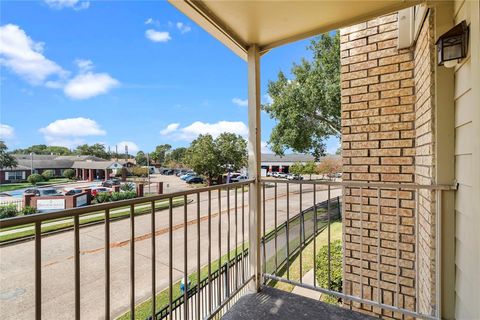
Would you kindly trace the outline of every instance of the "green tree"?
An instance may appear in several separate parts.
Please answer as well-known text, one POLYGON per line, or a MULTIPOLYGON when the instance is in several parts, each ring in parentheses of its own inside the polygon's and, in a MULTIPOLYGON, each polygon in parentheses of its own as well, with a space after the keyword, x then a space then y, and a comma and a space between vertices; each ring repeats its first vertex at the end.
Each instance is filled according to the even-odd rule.
POLYGON ((309 175, 309 179, 311 180, 312 174, 318 173, 317 172, 317 167, 314 161, 308 161, 303 167, 303 174, 309 175))
POLYGON ((263 105, 263 109, 278 123, 273 129, 269 141, 272 150, 277 154, 283 155, 286 149, 291 149, 297 152, 310 153, 318 160, 325 152, 325 139, 332 135, 339 136, 341 127, 340 114, 340 61, 339 36, 338 32, 334 35, 324 34, 314 39, 308 48, 312 53, 313 57, 311 61, 304 59, 298 64, 293 65, 290 80, 281 70, 276 81, 270 81, 268 85, 268 93, 273 102, 263 105))
POLYGON ((17 154, 28 154, 32 153, 40 155, 47 155, 51 154, 58 155, 71 155, 72 153, 68 148, 60 146, 49 146, 42 144, 38 144, 40 145, 33 145, 27 148, 23 149, 16 149, 12 151, 12 153, 17 154))
POLYGON ((168 162, 173 161, 177 163, 183 163, 187 148, 183 147, 179 147, 172 150, 168 153, 167 153, 165 158, 165 162, 168 162))
POLYGON ((192 169, 198 173, 207 176, 209 185, 211 185, 213 180, 219 176, 229 170, 238 170, 247 164, 247 146, 246 142, 241 136, 229 133, 222 133, 219 137, 215 139, 209 134, 201 135, 192 142, 185 155, 185 163, 192 169))
POLYGON ((171 150, 172 146, 169 144, 164 144, 156 146, 154 153, 157 155, 154 157, 152 157, 152 159, 156 159, 156 163, 158 163, 162 164, 166 162, 166 157, 167 153, 171 150))
POLYGON ((185 157, 185 161, 187 165, 197 173, 205 175, 208 179, 209 186, 211 185, 214 177, 216 177, 222 173, 222 169, 219 163, 219 158, 218 151, 215 145, 214 138, 209 134, 204 135, 199 135, 191 144, 186 153, 185 157))
POLYGON ((103 144, 97 143, 92 145, 91 146, 87 144, 80 145, 76 148, 75 153, 79 155, 89 155, 97 157, 104 159, 110 159, 110 155, 106 150, 105 146, 103 144))
POLYGON ((148 165, 147 164, 147 158, 144 152, 142 151, 138 151, 136 156, 135 158, 137 165, 144 166, 148 165))
POLYGON ((303 174, 304 170, 304 165, 300 162, 295 162, 291 167, 290 165, 289 171, 290 173, 298 175, 303 174))
POLYGON ((43 176, 39 174, 34 173, 29 176, 28 176, 27 180, 30 184, 35 185, 40 182, 43 182, 45 180, 43 176))
POLYGON ((17 166, 17 160, 12 155, 7 152, 8 148, 4 142, 5 141, 0 140, 0 168, 12 168, 17 166))
POLYGON ((63 175, 65 178, 72 179, 75 177, 75 171, 72 169, 66 169, 63 173, 63 175))

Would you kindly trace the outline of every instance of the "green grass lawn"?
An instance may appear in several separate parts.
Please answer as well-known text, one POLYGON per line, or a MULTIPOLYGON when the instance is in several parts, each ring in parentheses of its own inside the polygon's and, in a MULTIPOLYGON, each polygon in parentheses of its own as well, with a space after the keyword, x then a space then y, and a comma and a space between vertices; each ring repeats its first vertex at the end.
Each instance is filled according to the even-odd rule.
MULTIPOLYGON (((135 319, 144 320, 150 316, 151 316, 152 301, 151 298, 141 303, 135 307, 135 319)), ((169 298, 168 287, 156 295, 156 312, 158 312, 169 304, 169 298)), ((172 292, 173 298, 172 300, 174 300, 182 295, 180 288, 180 281, 173 284, 172 292)), ((201 281, 208 278, 208 266, 205 266, 200 269, 200 279, 201 281)), ((197 284, 197 272, 194 272, 188 276, 192 287, 197 284)), ((211 274, 218 270, 218 259, 213 261, 211 265, 211 274)), ((117 318, 117 320, 126 320, 130 319, 130 310, 117 318)), ((228 261, 228 255, 226 254, 221 257, 221 266, 228 261)), ((233 259, 235 256, 235 249, 230 251, 230 259, 233 259)), ((237 249, 237 254, 241 254, 241 245, 237 249)), ((245 250, 249 246, 245 243, 245 250)))
MULTIPOLYGON (((24 183, 16 183, 6 184, 0 185, 0 192, 7 192, 30 187, 34 187, 35 186, 27 182, 22 182, 24 183)), ((75 182, 66 178, 53 178, 48 181, 41 182, 36 185, 39 186, 43 186, 62 183, 73 182, 75 182)))
MULTIPOLYGON (((73 226, 73 218, 62 219, 52 220, 48 222, 59 221, 64 221, 61 223, 42 227, 42 233, 62 230, 72 228, 73 226)), ((7 234, 0 236, 0 243, 32 236, 35 234, 33 228, 28 230, 20 231, 19 232, 7 234)), ((103 215, 87 218, 83 218, 101 213, 104 211, 98 211, 79 216, 81 217, 80 224, 81 225, 103 221, 105 216, 103 215)), ((111 210, 110 215, 110 219, 115 219, 128 218, 130 214, 130 210, 129 206, 111 210)), ((157 211, 167 209, 169 206, 168 200, 158 200, 155 205, 157 211)), ((144 207, 135 209, 135 215, 143 215, 141 214, 151 213, 150 206, 144 207)), ((174 207, 183 205, 184 201, 183 197, 173 199, 172 203, 174 207)), ((10 228, 0 229, 3 230, 11 230, 11 229, 28 227, 34 225, 30 224, 10 228)))
MULTIPOLYGON (((302 250, 302 277, 309 271, 313 268, 313 260, 314 256, 313 247, 313 240, 302 250)), ((289 271, 290 279, 296 281, 300 281, 300 255, 298 255, 290 261, 290 266, 289 271)), ((338 240, 342 240, 342 224, 340 221, 336 221, 331 224, 331 242, 338 240)), ((328 233, 326 227, 316 238, 316 244, 317 254, 321 247, 328 244, 328 233)), ((271 285, 276 288, 290 292, 293 290, 294 286, 286 283, 280 282, 271 282, 271 285)), ((285 278, 287 277, 286 267, 277 276, 285 278)))

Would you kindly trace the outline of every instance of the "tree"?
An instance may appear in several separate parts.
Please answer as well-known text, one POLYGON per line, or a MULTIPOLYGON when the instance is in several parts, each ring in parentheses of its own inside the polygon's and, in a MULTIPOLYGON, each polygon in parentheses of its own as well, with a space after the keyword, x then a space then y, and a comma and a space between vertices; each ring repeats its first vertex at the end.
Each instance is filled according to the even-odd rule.
POLYGON ((308 161, 303 167, 303 174, 309 175, 309 179, 311 180, 312 173, 313 174, 317 173, 317 167, 314 161, 308 161))
POLYGON ((156 146, 154 153, 156 154, 157 163, 161 163, 162 164, 166 162, 166 156, 167 152, 171 150, 172 146, 169 144, 164 144, 156 146))
POLYGON ((49 146, 42 144, 38 145, 33 145, 27 148, 23 149, 16 149, 12 151, 12 153, 17 154, 28 154, 33 153, 39 155, 48 155, 52 154, 57 155, 71 155, 72 153, 68 148, 60 146, 49 146))
POLYGON ((330 178, 334 178, 334 174, 341 172, 342 165, 342 161, 341 158, 337 157, 327 157, 321 161, 317 168, 318 173, 324 175, 326 175, 330 178))
POLYGON ((173 161, 177 163, 182 163, 184 160, 185 154, 187 150, 188 149, 184 147, 180 147, 172 150, 168 153, 167 153, 165 158, 165 162, 168 162, 173 161))
POLYGON ((198 173, 206 176, 210 186, 213 180, 229 170, 238 170, 247 164, 247 146, 246 142, 241 136, 229 133, 222 133, 219 137, 215 139, 209 134, 204 135, 200 135, 192 142, 185 155, 185 163, 192 169, 198 173))
POLYGON ((44 181, 44 177, 41 175, 35 173, 28 176, 27 180, 30 184, 35 185, 40 182, 42 182, 44 181))
POLYGON ((0 168, 12 168, 17 166, 17 160, 12 155, 7 152, 8 148, 4 142, 5 141, 0 140, 0 168))
POLYGON ((75 176, 75 171, 72 169, 67 169, 63 172, 63 176, 68 179, 73 179, 75 176))
POLYGON ((300 162, 295 162, 291 167, 290 165, 289 172, 296 175, 304 174, 303 173, 304 169, 304 165, 300 162))
POLYGON ((144 166, 148 165, 147 164, 147 158, 144 152, 142 151, 138 151, 136 156, 135 158, 137 165, 144 166))
POLYGON ((298 64, 294 64, 291 70, 292 78, 290 79, 280 70, 277 80, 269 82, 267 91, 273 102, 262 106, 272 119, 276 120, 277 124, 273 129, 269 140, 269 144, 275 153, 281 155, 288 149, 303 153, 310 153, 318 160, 325 152, 325 139, 332 135, 339 136, 341 127, 340 116, 340 61, 339 36, 338 32, 334 35, 325 34, 313 39, 308 49, 313 53, 313 61, 303 60, 298 64))
POLYGON ((97 143, 90 146, 87 144, 80 145, 76 148, 75 153, 81 155, 89 155, 97 157, 104 159, 110 159, 110 155, 106 150, 105 146, 103 144, 97 143))

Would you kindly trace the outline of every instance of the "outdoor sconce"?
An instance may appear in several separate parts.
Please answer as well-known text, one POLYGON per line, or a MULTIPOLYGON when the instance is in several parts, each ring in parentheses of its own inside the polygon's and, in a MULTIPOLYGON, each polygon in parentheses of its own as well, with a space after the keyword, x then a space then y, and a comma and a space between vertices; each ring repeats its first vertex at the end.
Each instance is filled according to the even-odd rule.
POLYGON ((465 58, 467 54, 468 44, 468 38, 469 28, 465 20, 463 21, 439 37, 436 43, 438 55, 438 65, 442 65, 448 68, 454 67, 460 59, 465 58))

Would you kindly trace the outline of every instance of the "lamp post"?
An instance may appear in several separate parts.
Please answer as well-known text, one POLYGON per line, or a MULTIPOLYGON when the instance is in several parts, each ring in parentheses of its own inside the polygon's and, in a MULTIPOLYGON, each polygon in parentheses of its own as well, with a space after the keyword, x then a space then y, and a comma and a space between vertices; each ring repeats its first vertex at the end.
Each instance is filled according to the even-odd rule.
POLYGON ((148 151, 146 155, 147 159, 147 171, 148 187, 148 193, 150 193, 150 166, 149 167, 150 163, 149 159, 149 155, 148 151))
POLYGON ((31 158, 31 174, 35 173, 34 172, 33 165, 33 154, 35 153, 31 152, 30 154, 31 158))

